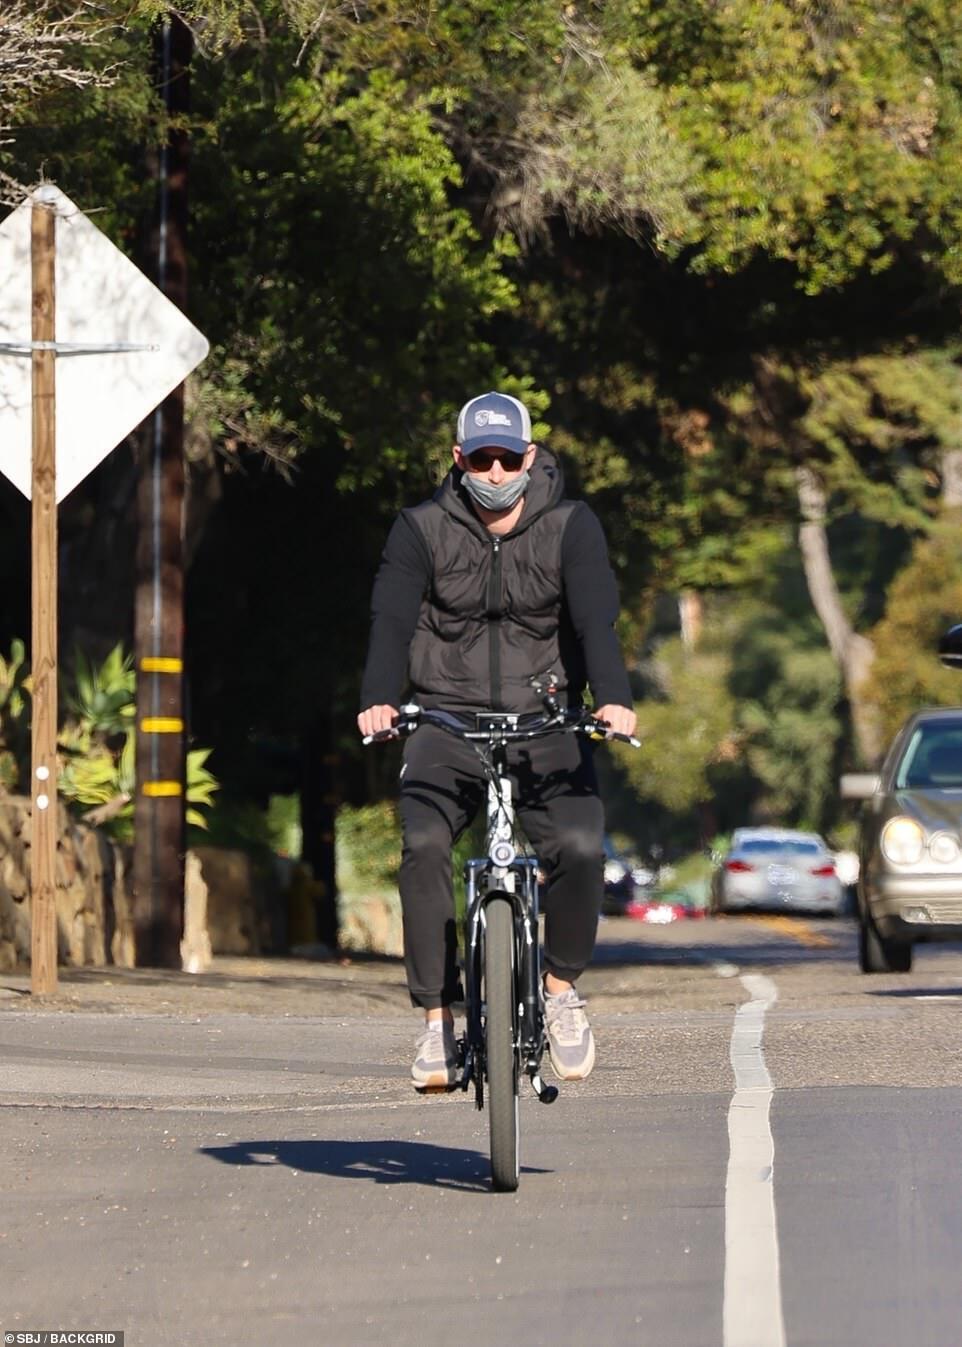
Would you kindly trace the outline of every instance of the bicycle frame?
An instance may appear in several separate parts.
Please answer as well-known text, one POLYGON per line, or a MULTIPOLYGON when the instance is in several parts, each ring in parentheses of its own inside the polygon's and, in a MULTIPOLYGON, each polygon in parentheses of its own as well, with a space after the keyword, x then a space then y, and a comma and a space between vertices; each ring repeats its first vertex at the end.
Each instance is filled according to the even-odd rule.
POLYGON ((460 1083, 465 1092, 473 1079, 477 1108, 483 1107, 485 1068, 484 1014, 480 996, 486 904, 494 895, 509 899, 513 912, 517 1001, 516 1008, 515 1049, 521 1069, 527 1073, 538 1096, 549 1103, 558 1092, 541 1081, 540 1067, 545 1047, 544 1029, 541 1009, 538 876, 537 859, 517 856, 514 844, 514 811, 505 740, 492 744, 492 763, 496 777, 488 782, 487 825, 487 858, 468 860, 464 873, 466 894, 465 965, 465 997, 467 1012, 464 1071, 460 1083))
POLYGON ((503 712, 476 712, 476 728, 469 728, 456 713, 423 709, 415 704, 403 705, 392 727, 364 737, 365 744, 411 733, 423 723, 433 724, 461 739, 486 746, 491 757, 481 759, 487 764, 487 858, 470 860, 464 869, 467 895, 465 946, 466 1035, 462 1043, 463 1072, 459 1083, 465 1092, 474 1080, 477 1106, 482 1109, 487 1071, 485 1030, 486 1008, 481 1001, 485 948, 486 909, 493 897, 508 899, 513 913, 514 971, 513 1043, 517 1069, 526 1073, 540 1102, 551 1103, 558 1097, 557 1088, 541 1081, 540 1066, 546 1045, 542 1004, 539 931, 538 864, 534 858, 518 856, 514 841, 514 807, 507 758, 508 745, 556 732, 581 732, 593 739, 616 739, 639 747, 638 739, 608 729, 583 709, 567 710, 557 701, 556 676, 550 671, 530 679, 533 690, 541 696, 546 714, 532 725, 531 718, 503 712))

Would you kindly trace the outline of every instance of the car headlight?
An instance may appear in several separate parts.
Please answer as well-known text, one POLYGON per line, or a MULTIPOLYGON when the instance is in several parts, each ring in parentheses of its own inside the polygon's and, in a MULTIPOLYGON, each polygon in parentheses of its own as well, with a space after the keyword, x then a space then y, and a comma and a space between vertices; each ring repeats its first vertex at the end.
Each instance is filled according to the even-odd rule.
POLYGON ((881 830, 880 845, 883 856, 892 864, 907 865, 915 864, 921 859, 925 846, 925 835, 923 829, 914 819, 904 816, 898 816, 888 821, 881 830))
POLYGON ((932 837, 929 843, 929 853, 935 861, 944 864, 951 864, 959 858, 960 848, 958 841, 952 834, 941 832, 932 837))

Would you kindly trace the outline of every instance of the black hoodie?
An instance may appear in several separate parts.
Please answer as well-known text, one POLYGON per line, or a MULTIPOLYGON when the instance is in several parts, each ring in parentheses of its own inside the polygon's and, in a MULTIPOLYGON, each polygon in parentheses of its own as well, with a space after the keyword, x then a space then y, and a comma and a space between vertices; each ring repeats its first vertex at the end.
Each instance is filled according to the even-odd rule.
POLYGON ((431 500, 401 513, 388 536, 373 590, 371 636, 361 692, 361 708, 400 704, 407 679, 413 699, 421 705, 459 710, 491 709, 522 713, 542 710, 540 700, 528 684, 531 676, 553 670, 569 705, 578 705, 587 680, 596 705, 632 706, 628 682, 613 626, 618 612, 618 595, 600 522, 585 503, 564 500, 563 474, 553 454, 538 449, 519 522, 511 532, 499 537, 482 526, 461 483, 462 473, 454 467, 431 500))

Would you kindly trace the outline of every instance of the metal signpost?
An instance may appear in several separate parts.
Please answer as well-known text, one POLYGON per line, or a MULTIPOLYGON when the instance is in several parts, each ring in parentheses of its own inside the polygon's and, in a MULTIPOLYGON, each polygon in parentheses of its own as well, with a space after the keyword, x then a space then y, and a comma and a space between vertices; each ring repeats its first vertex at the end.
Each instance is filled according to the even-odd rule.
POLYGON ((208 342, 183 314, 92 223, 60 189, 48 184, 38 189, 0 224, 0 471, 32 501, 32 661, 31 984, 34 994, 52 993, 57 987, 57 940, 55 894, 57 830, 57 505, 207 355, 208 342))

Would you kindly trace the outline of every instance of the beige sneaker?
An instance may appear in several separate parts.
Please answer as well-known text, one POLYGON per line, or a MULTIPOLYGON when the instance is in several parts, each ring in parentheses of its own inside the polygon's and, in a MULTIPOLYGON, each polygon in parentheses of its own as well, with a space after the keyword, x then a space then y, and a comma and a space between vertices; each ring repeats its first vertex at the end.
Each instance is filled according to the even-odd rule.
POLYGON ((456 1083, 458 1052, 453 1025, 444 1021, 433 1021, 425 1026, 416 1043, 416 1054, 411 1073, 416 1088, 420 1090, 442 1090, 450 1088, 456 1083))
POLYGON ((595 1065, 595 1046, 592 1031, 584 1008, 586 1003, 573 987, 557 995, 545 994, 545 1023, 551 1066, 559 1079, 568 1081, 586 1079, 595 1065))

